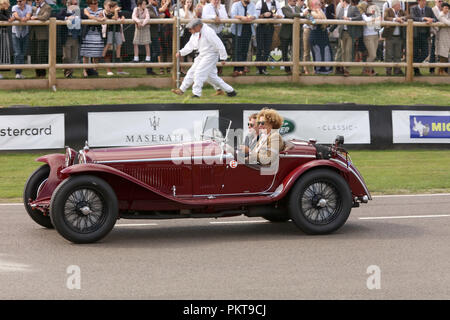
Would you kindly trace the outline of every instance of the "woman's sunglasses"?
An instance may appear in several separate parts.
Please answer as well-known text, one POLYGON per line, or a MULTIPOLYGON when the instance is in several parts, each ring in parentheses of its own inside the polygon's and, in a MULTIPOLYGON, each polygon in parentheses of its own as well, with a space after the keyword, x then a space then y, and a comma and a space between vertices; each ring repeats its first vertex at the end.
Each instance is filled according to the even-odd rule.
POLYGON ((254 124, 252 123, 248 123, 248 127, 253 128, 254 126, 254 124))
POLYGON ((260 125, 265 125, 265 121, 258 121, 257 124, 260 125))

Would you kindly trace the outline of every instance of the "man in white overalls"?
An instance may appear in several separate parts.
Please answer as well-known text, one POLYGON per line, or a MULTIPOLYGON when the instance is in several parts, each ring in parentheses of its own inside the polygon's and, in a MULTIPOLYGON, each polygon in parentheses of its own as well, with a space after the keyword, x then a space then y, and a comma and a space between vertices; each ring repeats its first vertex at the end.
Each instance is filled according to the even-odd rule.
POLYGON ((221 40, 211 28, 203 24, 200 19, 194 19, 186 25, 186 28, 193 30, 190 39, 183 49, 176 54, 177 58, 187 55, 198 48, 199 54, 195 59, 193 64, 186 75, 179 89, 171 89, 174 94, 182 95, 192 84, 193 98, 199 98, 202 93, 202 89, 204 82, 208 82, 217 90, 222 90, 230 97, 238 95, 233 88, 225 82, 218 76, 216 64, 219 58, 224 62, 227 58, 227 52, 221 40))

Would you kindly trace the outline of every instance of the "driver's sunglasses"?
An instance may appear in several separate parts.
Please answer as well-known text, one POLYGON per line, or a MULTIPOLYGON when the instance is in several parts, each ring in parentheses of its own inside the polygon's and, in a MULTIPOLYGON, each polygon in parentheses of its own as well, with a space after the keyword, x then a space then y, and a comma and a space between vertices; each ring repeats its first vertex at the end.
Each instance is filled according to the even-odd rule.
POLYGON ((258 121, 257 124, 260 125, 265 125, 265 121, 258 121))
POLYGON ((253 128, 254 126, 254 124, 252 123, 248 123, 248 127, 253 128))

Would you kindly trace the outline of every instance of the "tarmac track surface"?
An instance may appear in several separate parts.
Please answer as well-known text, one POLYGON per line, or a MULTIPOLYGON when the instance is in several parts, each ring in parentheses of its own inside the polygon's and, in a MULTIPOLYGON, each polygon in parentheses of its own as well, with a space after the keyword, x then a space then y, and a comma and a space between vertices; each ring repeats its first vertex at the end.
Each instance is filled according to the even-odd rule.
POLYGON ((22 205, 0 204, 0 299, 7 299, 410 299, 450 299, 450 195, 446 195, 382 196, 358 208, 354 208, 347 223, 336 233, 324 236, 309 236, 304 234, 291 223, 270 223, 258 218, 237 217, 217 219, 153 220, 119 220, 112 232, 100 242, 87 245, 75 245, 65 240, 54 230, 47 230, 34 223, 27 215, 22 205), (369 266, 379 266, 381 289, 368 290, 367 284, 369 266), (79 266, 81 289, 67 289, 67 280, 71 276, 66 269, 72 265, 79 266))

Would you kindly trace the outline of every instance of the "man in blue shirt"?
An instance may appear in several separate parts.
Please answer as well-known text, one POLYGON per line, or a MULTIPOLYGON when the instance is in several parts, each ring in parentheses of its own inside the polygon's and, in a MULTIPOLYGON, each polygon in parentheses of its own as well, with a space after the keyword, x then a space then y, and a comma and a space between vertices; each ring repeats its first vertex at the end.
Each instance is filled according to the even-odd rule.
MULTIPOLYGON (((14 56, 14 64, 24 64, 25 59, 25 55, 27 51, 29 35, 29 26, 12 26, 12 37, 14 56)), ((25 0, 17 0, 17 5, 13 6, 12 13, 14 20, 22 22, 25 22, 31 19, 32 11, 32 7, 26 4, 25 0)), ((16 79, 21 79, 25 78, 22 74, 22 69, 16 69, 16 79)))
MULTIPOLYGON (((231 31, 233 35, 234 59, 236 61, 246 61, 249 45, 252 35, 255 35, 255 29, 252 23, 248 23, 256 18, 256 10, 255 5, 248 0, 240 0, 240 1, 233 3, 231 10, 231 18, 240 20, 247 23, 239 24, 232 24, 231 31)), ((244 67, 234 67, 233 77, 234 76, 244 75, 244 67)))

